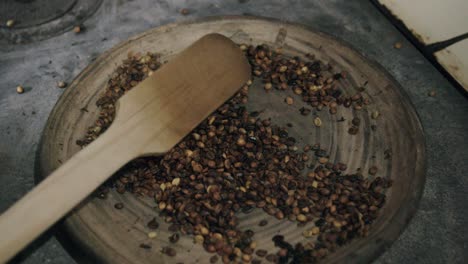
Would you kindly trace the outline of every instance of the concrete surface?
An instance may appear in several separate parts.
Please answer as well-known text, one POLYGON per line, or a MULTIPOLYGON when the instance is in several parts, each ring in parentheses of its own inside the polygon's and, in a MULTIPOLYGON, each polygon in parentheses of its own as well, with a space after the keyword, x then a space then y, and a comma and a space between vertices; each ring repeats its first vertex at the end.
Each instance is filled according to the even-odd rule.
MULTIPOLYGON (((362 0, 349 1, 341 0, 319 0, 315 1, 247 0, 157 0, 124 1, 104 0, 103 6, 85 23, 88 31, 79 35, 69 32, 44 41, 24 45, 0 46, 0 177, 0 213, 33 187, 33 169, 34 157, 40 134, 50 111, 63 90, 56 88, 56 82, 60 80, 70 81, 97 55, 132 35, 163 24, 211 15, 244 14, 267 16, 305 24, 345 40, 363 53, 381 64, 399 81, 415 105, 425 129, 427 143, 428 161, 427 183, 418 213, 398 241, 378 259, 375 263, 466 263, 468 258, 468 174, 468 141, 465 137, 468 131, 468 100, 445 79, 377 10, 370 2, 362 0), (24 94, 18 95, 14 88, 20 84, 27 88, 24 94), (187 17, 179 14, 179 8, 189 8, 190 13, 187 17), (398 41, 404 45, 400 50, 393 49, 393 44, 398 41), (435 90, 437 94, 434 98, 427 95, 430 90, 435 90)), ((13 262, 17 263, 75 263, 50 234, 32 248, 13 262)))

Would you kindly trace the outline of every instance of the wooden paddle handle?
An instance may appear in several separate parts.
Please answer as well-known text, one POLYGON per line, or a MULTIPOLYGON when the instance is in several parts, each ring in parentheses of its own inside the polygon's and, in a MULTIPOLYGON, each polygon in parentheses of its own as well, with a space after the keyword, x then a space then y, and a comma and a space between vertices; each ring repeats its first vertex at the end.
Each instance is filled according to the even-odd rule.
POLYGON ((0 263, 4 263, 13 257, 17 253, 51 226, 91 193, 109 177, 128 161, 136 157, 134 147, 125 140, 118 140, 118 134, 109 130, 91 144, 79 152, 50 175, 35 188, 0 216, 0 263))

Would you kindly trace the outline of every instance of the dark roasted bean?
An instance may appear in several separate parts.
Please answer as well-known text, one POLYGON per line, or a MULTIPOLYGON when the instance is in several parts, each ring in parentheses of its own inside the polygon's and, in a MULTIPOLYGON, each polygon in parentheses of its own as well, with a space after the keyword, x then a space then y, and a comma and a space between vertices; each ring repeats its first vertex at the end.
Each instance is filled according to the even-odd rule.
POLYGON ((179 240, 179 234, 177 233, 175 233, 169 237, 169 241, 172 243, 177 243, 179 240))
POLYGON ((210 258, 210 263, 215 264, 213 263, 217 263, 219 259, 217 255, 215 255, 210 258))
POLYGON ((153 218, 152 220, 147 223, 147 227, 150 229, 157 229, 159 226, 159 224, 156 219, 157 218, 153 218))
POLYGON ((146 243, 141 243, 140 246, 140 248, 147 249, 151 249, 152 248, 151 245, 145 244, 146 243))
POLYGON ((265 219, 264 219, 259 222, 259 226, 263 227, 264 226, 268 225, 268 221, 265 219))
POLYGON ((256 255, 260 257, 264 257, 266 256, 268 252, 266 250, 260 249, 256 251, 256 255))
POLYGON ((354 126, 353 126, 349 128, 348 133, 352 135, 356 135, 358 132, 359 131, 358 127, 354 126))
POLYGON ((361 121, 358 117, 356 117, 352 119, 352 124, 355 126, 359 126, 361 121))
POLYGON ((273 263, 277 263, 278 259, 278 256, 274 254, 269 254, 264 258, 268 261, 273 263))
POLYGON ((162 253, 163 253, 171 257, 177 256, 175 255, 177 254, 176 250, 170 247, 165 247, 162 249, 162 253))

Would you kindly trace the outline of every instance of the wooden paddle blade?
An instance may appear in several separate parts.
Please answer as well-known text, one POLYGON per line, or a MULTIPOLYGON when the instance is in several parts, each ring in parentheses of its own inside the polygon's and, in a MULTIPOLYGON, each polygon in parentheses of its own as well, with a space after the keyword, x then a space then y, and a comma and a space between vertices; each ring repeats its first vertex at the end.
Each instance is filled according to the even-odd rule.
POLYGON ((123 137, 135 143, 135 148, 140 150, 139 155, 164 153, 169 150, 181 140, 203 120, 238 91, 242 84, 246 83, 250 77, 250 65, 242 52, 236 44, 229 39, 219 34, 210 34, 201 38, 170 61, 120 99, 115 120, 111 130, 120 130, 123 137))

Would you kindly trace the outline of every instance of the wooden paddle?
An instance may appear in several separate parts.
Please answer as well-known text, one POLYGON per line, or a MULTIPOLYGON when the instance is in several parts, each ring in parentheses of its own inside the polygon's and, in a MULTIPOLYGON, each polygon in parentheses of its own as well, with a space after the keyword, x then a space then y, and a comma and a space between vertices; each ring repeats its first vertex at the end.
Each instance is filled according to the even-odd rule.
POLYGON ((78 153, 55 171, 35 188, 0 216, 0 263, 6 262, 29 243, 61 218, 127 162, 137 157, 145 155, 158 155, 166 152, 181 140, 213 111, 231 97, 250 77, 250 68, 249 63, 235 43, 220 34, 209 34, 197 41, 121 98, 117 105, 116 118, 108 130, 96 140, 78 153))

